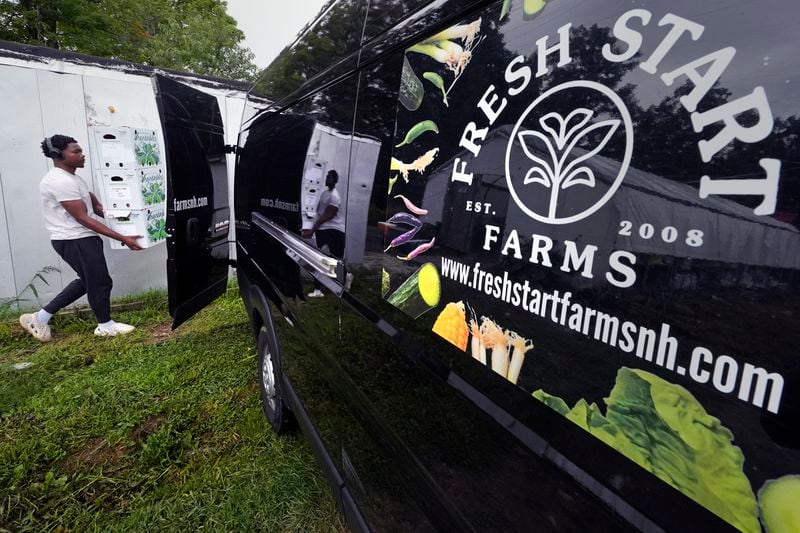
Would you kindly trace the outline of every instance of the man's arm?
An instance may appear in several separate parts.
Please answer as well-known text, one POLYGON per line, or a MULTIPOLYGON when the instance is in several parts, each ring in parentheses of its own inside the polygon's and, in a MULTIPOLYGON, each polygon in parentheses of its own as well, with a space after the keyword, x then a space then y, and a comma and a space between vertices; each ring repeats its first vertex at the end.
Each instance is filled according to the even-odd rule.
POLYGON ((89 192, 93 208, 94 213, 99 217, 104 218, 104 209, 102 205, 96 197, 92 192, 89 192))
POLYGON ((333 219, 338 213, 338 207, 328 204, 326 208, 322 215, 318 217, 311 229, 302 231, 302 236, 309 239, 313 234, 319 227, 321 225, 329 220, 333 219))
POLYGON ((114 231, 110 228, 89 216, 86 206, 83 200, 69 200, 59 202, 71 216, 82 225, 95 232, 119 241, 132 250, 141 250, 142 248, 136 241, 143 236, 125 236, 114 231))

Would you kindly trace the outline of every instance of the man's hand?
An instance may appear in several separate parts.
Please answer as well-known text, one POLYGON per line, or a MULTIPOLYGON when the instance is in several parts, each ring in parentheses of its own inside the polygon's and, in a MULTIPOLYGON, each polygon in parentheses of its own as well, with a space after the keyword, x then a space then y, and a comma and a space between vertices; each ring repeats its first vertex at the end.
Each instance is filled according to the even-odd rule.
POLYGON ((120 241, 123 245, 127 246, 130 250, 140 250, 144 249, 137 243, 138 239, 142 238, 141 234, 134 236, 124 236, 120 241))
POLYGON ((314 235, 314 230, 312 229, 303 229, 301 233, 302 237, 305 238, 309 238, 314 235))
POLYGON ((83 226, 95 232, 121 242, 131 250, 140 250, 144 249, 135 241, 143 237, 141 235, 133 236, 126 236, 118 233, 102 223, 89 216, 86 206, 83 200, 69 200, 60 202, 67 212, 67 213, 83 226))

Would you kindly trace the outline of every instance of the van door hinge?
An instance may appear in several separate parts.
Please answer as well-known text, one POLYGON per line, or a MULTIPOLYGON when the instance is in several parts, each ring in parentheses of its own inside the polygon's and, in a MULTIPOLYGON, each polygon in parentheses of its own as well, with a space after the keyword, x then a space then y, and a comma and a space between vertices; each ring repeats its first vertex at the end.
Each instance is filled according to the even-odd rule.
POLYGON ((230 153, 234 154, 238 153, 238 146, 234 145, 224 145, 224 153, 230 153))

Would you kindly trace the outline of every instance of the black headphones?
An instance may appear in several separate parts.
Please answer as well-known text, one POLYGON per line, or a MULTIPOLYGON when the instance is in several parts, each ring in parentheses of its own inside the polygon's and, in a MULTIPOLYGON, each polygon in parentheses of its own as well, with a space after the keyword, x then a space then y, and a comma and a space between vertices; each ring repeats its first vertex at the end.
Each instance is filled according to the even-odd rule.
POLYGON ((63 150, 57 148, 52 145, 51 137, 45 137, 45 141, 48 152, 48 156, 55 160, 60 160, 64 158, 63 150))

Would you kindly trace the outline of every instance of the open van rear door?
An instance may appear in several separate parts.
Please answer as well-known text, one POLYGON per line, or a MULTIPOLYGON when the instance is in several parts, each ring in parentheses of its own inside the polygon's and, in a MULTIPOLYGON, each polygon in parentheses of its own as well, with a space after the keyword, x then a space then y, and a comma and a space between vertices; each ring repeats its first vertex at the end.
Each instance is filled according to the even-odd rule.
POLYGON ((160 75, 154 75, 154 82, 164 135, 167 171, 167 206, 166 210, 167 248, 167 271, 170 313, 173 318, 173 329, 191 317, 226 290, 229 262, 228 232, 230 216, 224 130, 221 113, 215 97, 160 75))

